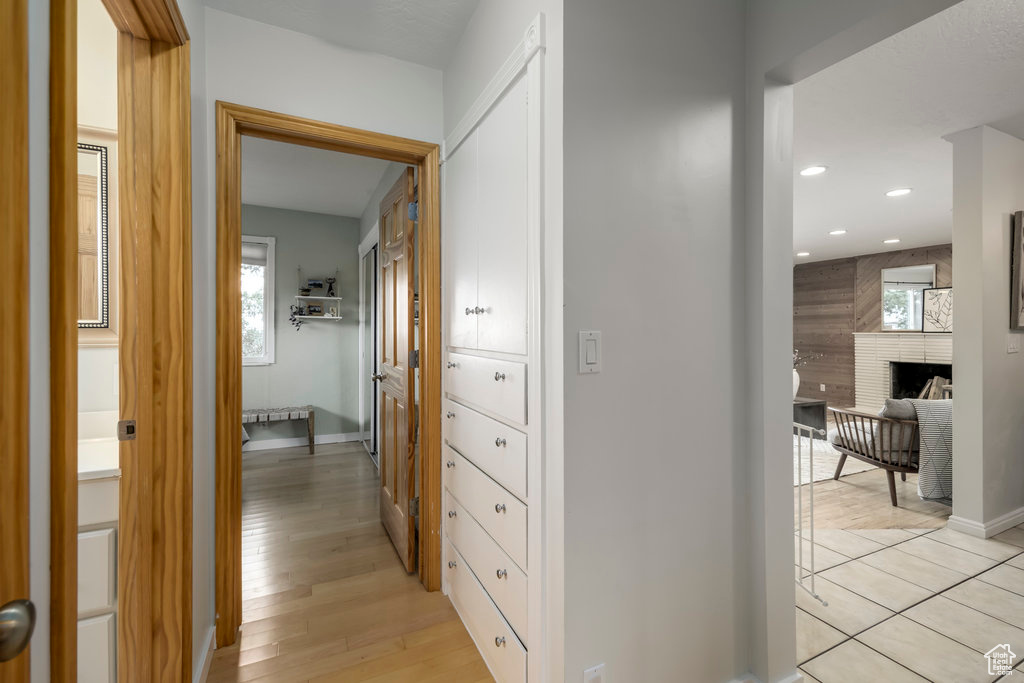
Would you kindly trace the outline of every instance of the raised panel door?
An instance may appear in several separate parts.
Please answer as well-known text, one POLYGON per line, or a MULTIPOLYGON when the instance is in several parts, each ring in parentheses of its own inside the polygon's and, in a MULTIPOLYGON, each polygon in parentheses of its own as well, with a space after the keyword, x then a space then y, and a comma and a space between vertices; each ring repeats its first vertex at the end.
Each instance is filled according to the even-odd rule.
POLYGON ((449 320, 449 345, 461 348, 477 348, 477 328, 478 234, 479 214, 477 150, 478 136, 474 131, 445 163, 444 241, 447 258, 446 296, 449 320))

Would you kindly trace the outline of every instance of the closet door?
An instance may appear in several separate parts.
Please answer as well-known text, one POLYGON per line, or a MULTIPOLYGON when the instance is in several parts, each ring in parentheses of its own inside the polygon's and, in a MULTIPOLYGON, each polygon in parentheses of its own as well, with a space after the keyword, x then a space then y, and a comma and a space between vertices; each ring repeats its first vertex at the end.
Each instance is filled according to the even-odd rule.
POLYGON ((525 355, 527 351, 527 103, 526 80, 521 78, 506 94, 481 124, 478 130, 479 234, 479 260, 478 305, 482 310, 478 315, 478 349, 525 355))
POLYGON ((477 323, 479 316, 477 311, 478 247, 478 135, 474 131, 445 163, 444 239, 447 258, 447 296, 449 319, 449 346, 471 349, 477 348, 477 323))

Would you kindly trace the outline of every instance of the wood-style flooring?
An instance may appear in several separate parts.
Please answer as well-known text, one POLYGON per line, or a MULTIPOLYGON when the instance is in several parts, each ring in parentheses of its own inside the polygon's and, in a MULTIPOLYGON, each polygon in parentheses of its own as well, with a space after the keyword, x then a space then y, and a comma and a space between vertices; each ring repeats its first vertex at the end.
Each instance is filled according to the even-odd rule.
MULTIPOLYGON (((952 509, 940 503, 921 500, 917 494, 917 474, 908 474, 906 483, 896 477, 898 507, 891 507, 886 476, 882 469, 874 468, 865 472, 842 476, 839 481, 831 479, 814 483, 814 517, 816 529, 931 529, 944 527, 952 509)), ((794 487, 794 503, 802 488, 804 507, 804 529, 809 525, 808 484, 801 487, 794 487)))
POLYGON ((380 522, 377 471, 360 444, 321 445, 313 457, 303 447, 245 454, 243 464, 243 623, 238 643, 215 652, 208 683, 247 681, 294 683, 309 681, 452 683, 493 680, 448 598, 439 592, 426 593, 415 574, 407 575, 380 522))

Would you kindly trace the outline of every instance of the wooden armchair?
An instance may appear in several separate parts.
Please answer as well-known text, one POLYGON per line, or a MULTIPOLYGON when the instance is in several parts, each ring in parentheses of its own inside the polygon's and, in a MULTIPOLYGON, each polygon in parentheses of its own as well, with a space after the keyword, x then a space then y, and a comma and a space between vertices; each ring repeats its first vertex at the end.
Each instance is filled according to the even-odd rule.
POLYGON ((906 473, 918 473, 920 445, 918 422, 883 418, 848 410, 829 408, 835 420, 837 433, 832 440, 832 445, 841 455, 834 477, 837 481, 848 456, 876 466, 886 471, 892 506, 897 507, 897 501, 894 474, 900 471, 902 480, 906 481, 906 473))

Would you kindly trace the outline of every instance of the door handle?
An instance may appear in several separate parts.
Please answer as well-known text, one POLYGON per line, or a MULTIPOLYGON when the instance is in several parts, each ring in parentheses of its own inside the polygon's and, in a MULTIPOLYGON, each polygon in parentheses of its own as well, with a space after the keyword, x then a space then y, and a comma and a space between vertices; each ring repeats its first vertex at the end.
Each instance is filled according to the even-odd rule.
POLYGON ((33 633, 36 620, 36 611, 32 602, 28 600, 13 600, 0 607, 0 663, 15 659, 28 645, 33 633))
POLYGON ((371 380, 375 382, 382 381, 386 379, 386 374, 382 373, 376 373, 371 375, 371 380))

